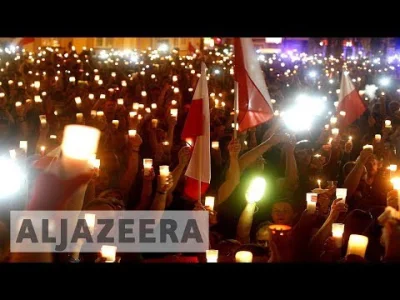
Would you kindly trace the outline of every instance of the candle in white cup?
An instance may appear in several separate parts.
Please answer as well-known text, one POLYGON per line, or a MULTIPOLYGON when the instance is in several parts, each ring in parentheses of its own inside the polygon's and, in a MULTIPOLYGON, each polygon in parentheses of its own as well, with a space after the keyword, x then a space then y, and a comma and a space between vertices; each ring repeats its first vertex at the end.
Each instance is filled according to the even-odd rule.
POLYGON ((174 93, 177 94, 179 93, 179 88, 177 87, 174 88, 174 93))
POLYGON ((376 142, 380 142, 381 140, 381 135, 379 134, 375 134, 375 140, 376 142))
POLYGON ((215 197, 210 196, 206 196, 205 199, 205 206, 211 208, 209 209, 213 210, 215 201, 215 197))
POLYGON ((140 113, 137 118, 139 121, 143 119, 143 117, 140 113))
POLYGON ((94 229, 95 225, 95 218, 96 220, 95 214, 85 213, 84 217, 87 225, 89 229, 90 230, 94 229))
POLYGON ((40 81, 35 81, 34 83, 34 87, 37 89, 40 89, 40 81))
POLYGON ((363 150, 368 149, 373 150, 373 146, 371 145, 367 145, 369 144, 363 146, 363 150))
POLYGON ((42 127, 45 127, 46 123, 47 125, 46 115, 41 115, 39 116, 40 120, 40 124, 41 122, 42 127))
POLYGON ((337 122, 337 118, 335 117, 331 117, 330 120, 331 125, 335 125, 337 122))
POLYGON ((346 112, 344 111, 340 111, 340 113, 339 114, 344 117, 345 115, 346 117, 346 112))
POLYGON ((336 188, 336 197, 337 199, 341 198, 344 203, 346 201, 347 193, 347 188, 336 188))
POLYGON ((111 75, 112 77, 116 77, 116 72, 112 72, 111 75))
POLYGON ((164 141, 161 143, 165 146, 169 146, 169 142, 168 141, 164 141))
POLYGON ((71 76, 73 77, 69 77, 69 82, 73 83, 74 82, 76 81, 75 77, 71 76))
POLYGON ((363 258, 365 257, 365 255, 368 243, 368 237, 362 235, 352 234, 351 234, 348 242, 348 246, 346 255, 357 255, 363 258))
POLYGON ((65 127, 64 132, 61 148, 63 156, 77 160, 83 160, 87 161, 92 154, 97 152, 98 143, 100 138, 100 132, 97 128, 87 126, 79 125, 69 125, 65 127))
POLYGON ((139 103, 135 102, 134 102, 132 106, 133 110, 138 110, 139 108, 139 103))
POLYGON ((144 104, 139 104, 139 109, 144 109, 144 104))
POLYGON ((19 146, 25 153, 26 155, 27 151, 28 143, 27 141, 20 141, 20 146, 19 146))
POLYGON ((218 250, 214 250, 210 249, 212 250, 206 250, 206 255, 207 263, 217 263, 218 259, 218 250))
POLYGON ((17 108, 22 106, 22 103, 18 101, 18 102, 15 103, 15 105, 17 108))
POLYGON ((11 149, 10 151, 9 149, 10 158, 12 159, 16 159, 16 150, 15 149, 11 149))
POLYGON ((106 99, 106 95, 104 94, 100 94, 100 99, 106 99))
POLYGON ((97 112, 96 110, 91 110, 91 118, 96 118, 97 112))
POLYGON ((132 137, 136 136, 137 132, 137 130, 136 130, 132 129, 134 130, 128 130, 129 137, 132 137))
POLYGON ((189 138, 186 138, 185 141, 190 147, 193 147, 193 143, 194 145, 193 139, 189 138))
POLYGON ((152 128, 157 128, 158 124, 158 119, 153 119, 151 120, 152 124, 152 128))
POLYGON ((50 139, 57 139, 57 136, 55 135, 50 135, 50 139))
POLYGON ((146 91, 142 91, 141 94, 142 97, 146 97, 147 96, 147 92, 146 91))
POLYGON ((99 119, 100 121, 103 117, 104 119, 104 112, 102 111, 97 111, 96 113, 98 121, 99 119))
POLYGON ((212 141, 212 146, 211 144, 212 149, 218 150, 219 148, 219 141, 212 141))
POLYGON ((117 248, 118 247, 114 246, 103 245, 101 248, 101 254, 103 258, 105 258, 107 263, 110 263, 115 262, 116 258, 116 254, 117 248))
POLYGON ((385 128, 391 128, 391 120, 385 120, 385 128))
POLYGON ((214 99, 215 107, 216 108, 220 107, 219 106, 219 100, 218 99, 214 99))
POLYGON ((176 100, 172 100, 171 103, 171 105, 175 106, 177 103, 177 101, 176 100))
POLYGON ((82 102, 80 97, 75 97, 75 101, 78 106, 81 105, 82 102))
POLYGON ((172 81, 174 82, 178 81, 178 76, 174 75, 173 74, 172 81))
POLYGON ((172 117, 177 118, 178 114, 178 109, 176 108, 172 108, 171 110, 170 108, 170 113, 172 117))
POLYGON ((112 120, 112 124, 115 129, 117 129, 119 125, 119 120, 112 120))
POLYGON ((332 237, 334 238, 336 245, 338 248, 342 246, 342 241, 344 230, 344 224, 342 223, 333 223, 332 226, 332 237))
POLYGON ((39 96, 41 95, 35 95, 34 98, 35 103, 41 103, 42 101, 41 97, 39 96))
POLYGON ((46 155, 45 154, 46 147, 45 146, 41 146, 40 149, 40 155, 42 156, 46 155))
POLYGON ((332 134, 332 135, 336 137, 339 133, 339 129, 338 128, 334 128, 331 130, 332 134))
POLYGON ((126 87, 127 85, 127 83, 124 79, 122 82, 121 80, 121 85, 122 87, 126 87))
POLYGON ((389 169, 391 172, 396 172, 397 170, 397 165, 391 165, 390 164, 389 169))
POLYGON ((76 113, 77 124, 78 123, 83 123, 83 113, 76 113))
POLYGON ((119 98, 117 101, 117 104, 121 106, 125 105, 124 104, 124 99, 123 98, 119 98))
POLYGON ((159 166, 160 179, 161 185, 164 185, 166 182, 170 172, 169 170, 169 166, 167 165, 161 165, 163 166, 159 166))
POLYGON ((153 165, 153 160, 151 159, 145 159, 147 158, 143 159, 144 175, 146 176, 150 175, 150 171, 153 165))
POLYGON ((329 124, 326 124, 325 126, 325 130, 329 130, 330 127, 329 124))
POLYGON ((316 193, 307 193, 306 195, 307 207, 307 211, 311 213, 314 213, 316 209, 317 200, 318 194, 316 193))
POLYGON ((145 110, 146 113, 150 114, 151 113, 151 109, 148 107, 146 107, 145 110))
POLYGON ((94 100, 94 94, 89 94, 89 96, 88 96, 90 100, 94 100))
POLYGON ((134 118, 137 114, 137 112, 135 111, 129 113, 130 118, 134 118))
POLYGON ((151 105, 151 109, 155 110, 156 108, 157 110, 157 104, 156 103, 152 103, 151 105))
POLYGON ((251 263, 253 259, 253 254, 251 252, 247 251, 240 251, 236 253, 235 258, 236 262, 239 263, 251 263))

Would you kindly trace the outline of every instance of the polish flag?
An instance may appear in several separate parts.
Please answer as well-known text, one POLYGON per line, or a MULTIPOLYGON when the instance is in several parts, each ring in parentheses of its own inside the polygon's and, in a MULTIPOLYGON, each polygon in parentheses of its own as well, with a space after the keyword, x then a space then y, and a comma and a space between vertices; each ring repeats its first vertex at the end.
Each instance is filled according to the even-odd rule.
POLYGON ((239 96, 238 105, 239 114, 238 115, 239 131, 243 131, 256 126, 269 120, 273 117, 273 109, 270 97, 261 68, 254 49, 252 39, 250 38, 235 38, 235 68, 234 66, 235 79, 238 83, 239 96))
POLYGON ((12 44, 18 46, 23 47, 34 42, 35 38, 27 37, 23 38, 19 37, 21 38, 17 38, 13 39, 12 44))
POLYGON ((201 76, 197 84, 190 109, 187 116, 181 136, 183 140, 189 138, 193 140, 193 152, 186 173, 185 172, 186 178, 184 191, 185 195, 194 200, 200 200, 202 195, 206 192, 209 186, 211 178, 210 140, 210 124, 209 101, 206 73, 206 65, 202 62, 201 69, 201 76))
POLYGON ((347 126, 351 124, 359 118, 365 111, 366 107, 363 101, 358 92, 355 88, 347 72, 343 72, 341 82, 339 97, 337 110, 338 112, 343 111, 347 113, 344 117, 340 116, 341 121, 339 122, 343 126, 347 126))

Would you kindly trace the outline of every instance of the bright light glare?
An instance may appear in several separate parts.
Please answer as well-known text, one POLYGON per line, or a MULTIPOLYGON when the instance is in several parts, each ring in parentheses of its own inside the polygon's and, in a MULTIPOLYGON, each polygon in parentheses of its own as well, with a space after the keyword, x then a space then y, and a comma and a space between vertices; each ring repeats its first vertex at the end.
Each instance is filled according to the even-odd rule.
POLYGON ((288 128, 289 129, 296 132, 301 131, 309 130, 310 129, 315 118, 323 113, 326 109, 325 102, 322 98, 312 97, 305 95, 300 95, 295 101, 294 105, 284 112, 286 113, 282 116, 283 120, 288 128))
POLYGON ((375 98, 375 94, 377 89, 378 89, 376 85, 366 85, 365 88, 365 94, 369 97, 367 98, 373 99, 375 98))
POLYGON ((390 78, 384 77, 385 78, 381 78, 380 83, 382 86, 388 86, 390 83, 390 78))
POLYGON ((25 179, 25 175, 17 164, 17 163, 10 159, 0 158, 0 199, 8 197, 17 192, 21 187, 25 179))
POLYGON ((309 75, 311 78, 315 78, 317 75, 318 74, 314 71, 310 71, 309 74, 309 75))
POLYGON ((260 177, 255 177, 251 182, 246 192, 245 196, 248 203, 254 203, 260 201, 261 199, 264 195, 266 187, 266 182, 264 178, 260 177))
POLYGON ((167 44, 162 44, 158 47, 158 51, 163 52, 167 52, 169 48, 167 44))

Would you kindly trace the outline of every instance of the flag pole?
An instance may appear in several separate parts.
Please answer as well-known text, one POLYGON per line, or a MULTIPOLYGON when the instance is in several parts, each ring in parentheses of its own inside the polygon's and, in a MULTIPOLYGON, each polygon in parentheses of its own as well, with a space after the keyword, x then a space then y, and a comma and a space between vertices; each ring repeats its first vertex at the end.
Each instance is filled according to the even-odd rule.
POLYGON ((234 138, 236 141, 237 137, 237 127, 238 109, 238 100, 239 96, 238 91, 238 83, 236 80, 234 83, 234 138))
POLYGON ((199 186, 199 198, 198 200, 200 205, 202 202, 201 184, 202 180, 202 137, 204 136, 199 136, 197 139, 196 143, 196 147, 198 142, 199 146, 198 147, 199 152, 198 159, 198 170, 199 174, 198 178, 199 178, 198 182, 199 186))

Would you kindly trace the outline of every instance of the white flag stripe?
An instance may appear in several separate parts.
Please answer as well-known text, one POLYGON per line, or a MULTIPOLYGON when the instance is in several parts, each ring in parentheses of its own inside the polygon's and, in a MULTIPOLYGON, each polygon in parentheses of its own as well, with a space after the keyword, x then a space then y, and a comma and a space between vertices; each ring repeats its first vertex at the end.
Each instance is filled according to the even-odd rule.
MULTIPOLYGON (((243 53, 244 65, 248 75, 259 90, 262 95, 266 100, 271 108, 273 107, 265 80, 263 76, 263 72, 262 71, 253 46, 253 42, 251 38, 240 38, 243 53)), ((253 99, 253 95, 248 95, 249 99, 250 99, 249 104, 249 110, 253 109, 251 106, 252 102, 251 99, 253 99)))
POLYGON ((201 76, 197 85, 196 90, 194 94, 193 99, 202 99, 203 115, 204 120, 203 125, 204 127, 202 136, 197 137, 192 156, 190 161, 185 175, 192 178, 199 180, 205 183, 210 183, 211 177, 211 169, 210 146, 210 123, 209 102, 209 98, 207 82, 206 75, 206 65, 202 62, 201 71, 201 76), (201 158, 201 166, 199 166, 199 155, 201 158), (201 169, 201 178, 199 178, 199 172, 201 169))

